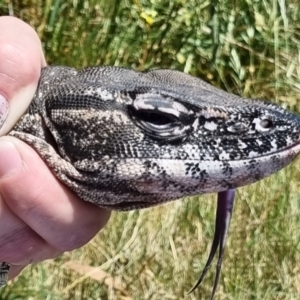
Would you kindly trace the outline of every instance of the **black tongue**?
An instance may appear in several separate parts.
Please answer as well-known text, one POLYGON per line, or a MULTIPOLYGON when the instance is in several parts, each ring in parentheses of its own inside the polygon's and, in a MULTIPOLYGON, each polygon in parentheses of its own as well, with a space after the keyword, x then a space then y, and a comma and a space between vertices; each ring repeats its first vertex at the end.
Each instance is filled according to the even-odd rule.
POLYGON ((235 196, 235 189, 225 191, 218 193, 218 197, 216 215, 215 230, 214 237, 210 253, 207 261, 205 266, 199 279, 192 289, 189 292, 189 294, 193 292, 202 282, 210 266, 219 246, 219 250, 218 261, 216 267, 216 273, 212 292, 210 300, 213 300, 219 281, 222 264, 228 231, 230 224, 235 196))

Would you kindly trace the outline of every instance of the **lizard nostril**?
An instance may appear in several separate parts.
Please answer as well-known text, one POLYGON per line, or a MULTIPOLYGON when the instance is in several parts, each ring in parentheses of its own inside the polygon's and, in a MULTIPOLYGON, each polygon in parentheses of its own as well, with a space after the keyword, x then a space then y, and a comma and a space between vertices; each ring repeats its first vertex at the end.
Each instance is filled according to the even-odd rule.
POLYGON ((260 121, 260 126, 263 128, 268 129, 272 127, 273 127, 273 122, 271 120, 267 119, 264 119, 260 121))

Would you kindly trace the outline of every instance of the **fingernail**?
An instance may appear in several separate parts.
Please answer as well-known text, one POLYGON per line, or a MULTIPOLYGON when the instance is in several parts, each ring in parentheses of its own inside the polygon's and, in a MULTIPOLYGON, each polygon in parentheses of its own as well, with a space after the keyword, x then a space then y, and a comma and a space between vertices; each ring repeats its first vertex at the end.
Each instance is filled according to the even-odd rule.
POLYGON ((9 106, 8 102, 5 97, 4 98, 1 94, 0 97, 0 128, 1 128, 5 121, 8 115, 9 110, 9 106))
POLYGON ((8 141, 3 140, 1 141, 0 142, 0 177, 4 177, 12 175, 17 171, 19 170, 22 165, 22 161, 21 157, 14 144, 13 143, 8 141))

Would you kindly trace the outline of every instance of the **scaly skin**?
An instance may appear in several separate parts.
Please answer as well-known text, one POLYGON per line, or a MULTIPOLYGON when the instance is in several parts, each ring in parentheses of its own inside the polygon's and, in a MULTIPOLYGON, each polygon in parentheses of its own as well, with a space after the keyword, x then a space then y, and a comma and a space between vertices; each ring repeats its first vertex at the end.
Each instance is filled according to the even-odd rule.
POLYGON ((26 142, 34 148, 45 161, 56 176, 82 199, 112 210, 126 210, 143 208, 157 205, 186 196, 215 192, 219 193, 215 236, 210 257, 198 283, 202 280, 219 245, 219 259, 212 299, 217 287, 234 198, 233 189, 255 182, 276 172, 291 162, 300 152, 300 121, 299 117, 273 104, 251 99, 244 99, 218 89, 196 78, 180 72, 168 70, 155 70, 142 73, 115 67, 98 67, 85 69, 81 71, 65 67, 48 67, 43 69, 38 89, 28 110, 9 134, 26 142))

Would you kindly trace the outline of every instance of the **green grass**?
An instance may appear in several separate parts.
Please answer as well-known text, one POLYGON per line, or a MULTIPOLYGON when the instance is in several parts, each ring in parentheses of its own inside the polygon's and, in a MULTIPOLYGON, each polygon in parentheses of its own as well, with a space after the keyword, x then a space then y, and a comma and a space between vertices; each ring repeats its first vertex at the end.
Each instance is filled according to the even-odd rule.
MULTIPOLYGON (((188 72, 228 91, 248 97, 268 99, 299 113, 300 69, 300 9, 298 0, 258 0, 224 1, 180 0, 91 1, 32 0, 14 1, 0 0, 0 14, 13 14, 22 18, 35 27, 41 38, 49 64, 61 64, 79 67, 98 64, 125 66, 140 70, 150 68, 172 68, 188 72)), ((0 299, 85 299, 209 299, 214 273, 214 266, 200 288, 190 295, 186 295, 197 279, 205 263, 212 241, 216 200, 215 194, 182 200, 151 209, 124 213, 114 213, 109 225, 92 241, 85 247, 56 259, 29 267, 17 278, 0 291, 0 299), (103 283, 103 273, 116 281, 103 283), (85 265, 81 270, 75 263, 85 265), (96 268, 88 271, 87 266, 96 268)), ((292 165, 275 175, 251 186, 239 189, 227 247, 217 299, 270 300, 300 299, 300 180, 299 159, 292 165)))

